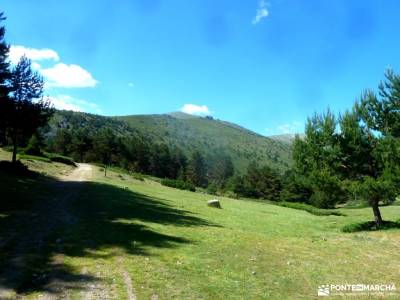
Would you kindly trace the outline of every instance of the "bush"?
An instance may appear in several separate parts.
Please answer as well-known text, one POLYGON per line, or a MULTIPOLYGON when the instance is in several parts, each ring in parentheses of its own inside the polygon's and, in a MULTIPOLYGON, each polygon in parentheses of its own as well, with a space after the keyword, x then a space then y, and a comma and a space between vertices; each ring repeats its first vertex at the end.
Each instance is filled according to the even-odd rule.
POLYGON ((39 156, 23 154, 20 154, 18 155, 19 159, 29 160, 33 160, 45 162, 49 163, 52 161, 48 158, 43 156, 39 156))
POLYGON ((29 140, 28 145, 25 149, 24 152, 25 154, 37 156, 43 156, 42 149, 44 145, 43 141, 40 135, 36 134, 34 134, 29 140))
POLYGON ((77 166, 76 165, 72 158, 60 155, 50 155, 50 159, 51 161, 60 163, 73 166, 77 166))
POLYGON ((39 150, 31 147, 29 145, 28 147, 22 150, 21 153, 24 154, 34 156, 42 156, 44 157, 43 153, 39 150))
POLYGON ((327 216, 331 215, 340 216, 344 216, 344 214, 340 212, 335 210, 321 209, 315 207, 304 203, 290 202, 280 202, 279 205, 284 207, 306 211, 314 215, 321 216, 327 216))
POLYGON ((215 195, 217 194, 218 188, 216 184, 212 183, 208 185, 207 189, 207 193, 212 194, 210 195, 215 195))
POLYGON ((2 150, 3 150, 7 152, 13 152, 13 146, 11 145, 4 145, 6 146, 2 146, 2 150))
MULTIPOLYGON (((368 222, 354 223, 346 225, 342 228, 342 232, 350 233, 362 231, 373 231, 377 230, 376 224, 373 220, 368 222)), ((385 230, 397 228, 397 229, 400 228, 400 224, 399 222, 387 221, 383 221, 381 227, 380 225, 379 230, 385 230)))
POLYGON ((225 197, 235 199, 239 199, 239 197, 235 192, 228 190, 224 192, 223 195, 225 197))
POLYGON ((179 180, 167 179, 163 179, 161 182, 162 185, 178 189, 184 190, 188 190, 193 192, 197 191, 196 190, 195 186, 191 183, 179 180))
POLYGON ((140 181, 144 181, 144 176, 142 174, 138 173, 133 173, 132 176, 133 178, 140 181))

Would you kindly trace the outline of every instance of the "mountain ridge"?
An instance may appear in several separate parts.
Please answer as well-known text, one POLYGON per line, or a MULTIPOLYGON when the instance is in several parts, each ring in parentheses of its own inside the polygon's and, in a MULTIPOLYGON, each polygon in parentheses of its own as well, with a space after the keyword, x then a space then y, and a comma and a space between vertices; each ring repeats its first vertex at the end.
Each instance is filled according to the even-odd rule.
POLYGON ((126 122, 134 128, 151 136, 156 140, 161 140, 165 142, 182 148, 191 151, 200 149, 205 153, 216 151, 222 151, 228 153, 232 158, 238 169, 243 170, 253 159, 260 164, 268 164, 273 167, 283 171, 289 168, 291 161, 291 147, 286 143, 280 142, 252 131, 244 127, 231 122, 217 119, 210 116, 195 116, 179 112, 173 112, 166 114, 138 115, 121 116, 116 118, 126 122))
POLYGON ((288 169, 291 164, 291 145, 261 135, 234 123, 216 119, 210 116, 200 117, 178 112, 162 114, 114 116, 101 116, 79 112, 57 111, 52 121, 52 135, 59 128, 71 127, 76 128, 86 127, 95 132, 103 127, 108 127, 119 135, 141 135, 156 143, 164 143, 172 147, 180 147, 188 156, 195 151, 199 151, 207 158, 223 153, 230 156, 237 171, 242 174, 250 162, 255 161, 260 165, 266 164, 282 172, 288 169))

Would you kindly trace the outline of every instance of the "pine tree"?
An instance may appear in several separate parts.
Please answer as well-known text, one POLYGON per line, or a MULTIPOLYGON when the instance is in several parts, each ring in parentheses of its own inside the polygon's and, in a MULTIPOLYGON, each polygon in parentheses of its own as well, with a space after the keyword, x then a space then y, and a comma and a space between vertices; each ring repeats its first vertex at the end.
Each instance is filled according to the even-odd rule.
POLYGON ((52 141, 52 148, 54 151, 63 155, 68 155, 71 147, 72 137, 70 130, 64 129, 66 128, 62 128, 58 130, 52 141))
POLYGON ((111 165, 113 156, 117 155, 117 149, 118 151, 117 145, 118 145, 116 137, 110 129, 106 128, 99 131, 95 137, 93 142, 94 150, 97 154, 98 158, 104 166, 104 176, 107 176, 107 168, 111 165))
POLYGON ((49 101, 43 99, 43 89, 44 83, 43 79, 38 73, 33 71, 31 67, 31 61, 24 56, 14 68, 13 68, 9 82, 10 91, 10 97, 12 101, 11 111, 6 117, 8 121, 8 128, 13 144, 13 153, 12 160, 14 164, 16 161, 17 148, 19 143, 19 138, 28 138, 34 134, 38 128, 46 124, 54 111, 49 101))
POLYGON ((297 139, 294 144, 293 155, 295 162, 294 172, 306 179, 304 182, 311 191, 310 200, 312 204, 322 207, 333 207, 336 202, 352 198, 360 198, 370 205, 373 211, 376 227, 381 226, 383 222, 379 207, 380 203, 390 204, 395 200, 395 196, 400 190, 400 126, 400 77, 389 70, 386 74, 386 80, 379 85, 379 91, 378 95, 369 90, 363 93, 360 101, 356 102, 352 110, 341 115, 337 122, 332 113, 321 115, 316 115, 308 120, 305 140, 297 139))
POLYGON ((234 192, 245 197, 258 198, 266 199, 276 201, 280 199, 281 187, 281 179, 279 174, 274 170, 268 166, 259 167, 255 162, 251 162, 248 167, 246 174, 242 176, 238 176, 235 181, 234 192))
MULTIPOLYGON (((12 105, 10 98, 8 97, 9 91, 8 81, 10 78, 9 64, 8 60, 9 46, 5 41, 5 27, 1 25, 0 30, 0 144, 6 144, 6 129, 8 125, 8 119, 7 117, 11 109, 12 105)), ((0 23, 5 20, 4 13, 0 13, 0 23)))
POLYGON ((385 74, 385 80, 381 82, 378 88, 379 92, 377 96, 373 91, 368 90, 363 93, 361 100, 357 105, 358 108, 363 120, 370 129, 377 131, 384 135, 390 135, 397 138, 400 138, 400 75, 395 74, 390 68, 385 74))
POLYGON ((341 152, 339 134, 337 131, 338 122, 334 114, 329 110, 323 114, 316 114, 307 121, 304 139, 296 138, 293 149, 293 157, 295 162, 294 173, 303 178, 297 182, 305 185, 298 190, 306 193, 311 192, 308 199, 303 200, 321 208, 329 208, 334 207, 337 202, 344 201, 344 192, 341 186, 340 176, 338 174, 341 167, 341 152))
POLYGON ((196 151, 195 151, 190 158, 187 169, 187 174, 186 174, 188 181, 197 186, 204 187, 206 187, 208 183, 207 180, 207 166, 204 158, 200 152, 196 151))
POLYGON ((83 163, 85 155, 92 147, 92 140, 89 134, 89 132, 87 128, 79 128, 79 129, 72 131, 72 135, 71 150, 74 158, 79 161, 83 163))
POLYGON ((216 187, 220 188, 224 187, 224 186, 228 179, 234 175, 234 166, 232 160, 230 156, 223 152, 223 150, 219 150, 216 154, 212 155, 210 159, 209 175, 208 173, 209 181, 212 182, 216 187))

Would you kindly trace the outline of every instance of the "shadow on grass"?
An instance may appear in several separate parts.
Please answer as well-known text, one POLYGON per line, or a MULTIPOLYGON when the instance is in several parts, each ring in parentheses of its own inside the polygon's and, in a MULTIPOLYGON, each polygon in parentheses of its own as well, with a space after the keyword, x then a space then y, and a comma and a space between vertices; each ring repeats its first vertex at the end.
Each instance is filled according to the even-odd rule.
POLYGON ((0 298, 2 289, 24 294, 37 291, 46 291, 52 293, 61 292, 51 284, 58 281, 67 289, 84 289, 87 282, 96 282, 98 278, 82 274, 81 270, 74 270, 63 263, 63 255, 96 259, 97 255, 94 251, 111 247, 115 247, 133 255, 149 255, 150 248, 173 248, 193 241, 168 233, 160 232, 148 226, 152 224, 161 224, 179 226, 218 226, 193 215, 189 212, 169 206, 161 199, 153 198, 109 185, 92 182, 62 182, 40 175, 23 177, 0 172, 0 190, 2 196, 0 202, 0 298))
POLYGON ((382 225, 378 228, 376 226, 375 222, 371 221, 367 221, 369 222, 364 222, 349 224, 343 227, 341 231, 348 233, 364 231, 372 231, 383 230, 396 229, 400 229, 400 222, 387 221, 383 221, 382 225))

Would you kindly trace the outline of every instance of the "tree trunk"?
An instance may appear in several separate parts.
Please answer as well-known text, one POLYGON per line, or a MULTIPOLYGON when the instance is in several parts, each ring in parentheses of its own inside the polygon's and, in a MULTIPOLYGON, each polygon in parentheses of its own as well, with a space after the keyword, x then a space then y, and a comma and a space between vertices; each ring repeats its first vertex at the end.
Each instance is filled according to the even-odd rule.
POLYGON ((13 137, 13 148, 12 163, 14 164, 16 163, 17 153, 17 134, 15 133, 13 137))
POLYGON ((372 207, 374 215, 376 227, 379 228, 382 224, 383 221, 381 215, 379 207, 379 201, 375 201, 375 199, 372 204, 372 207))
POLYGON ((0 144, 1 146, 5 146, 6 144, 6 139, 7 141, 6 136, 5 129, 1 129, 0 132, 0 144))
POLYGON ((104 175, 106 178, 107 174, 107 165, 104 165, 104 175))

